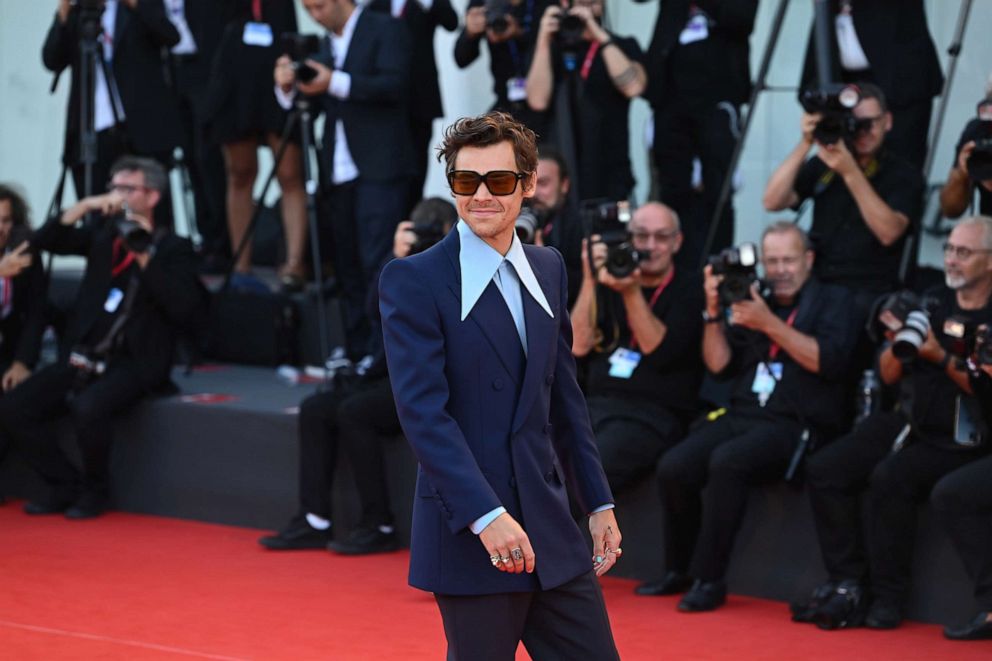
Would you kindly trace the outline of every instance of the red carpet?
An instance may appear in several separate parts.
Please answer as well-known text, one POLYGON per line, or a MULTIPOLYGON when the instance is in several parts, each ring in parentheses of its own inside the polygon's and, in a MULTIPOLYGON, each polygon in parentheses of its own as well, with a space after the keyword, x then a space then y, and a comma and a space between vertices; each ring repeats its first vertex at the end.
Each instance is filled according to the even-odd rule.
MULTIPOLYGON (((360 558, 340 558, 321 551, 282 554, 263 551, 256 543, 258 531, 137 515, 111 514, 95 521, 71 522, 59 517, 27 517, 17 502, 0 507, 3 548, 0 558, 0 659, 370 659, 443 659, 443 633, 432 597, 405 586, 407 553, 360 558)), ((726 607, 712 614, 686 615, 674 612, 675 598, 635 598, 630 580, 606 579, 604 585, 619 649, 624 660, 685 659, 928 659, 992 659, 992 643, 952 643, 941 639, 939 626, 909 624, 894 632, 852 631, 826 632, 790 623, 785 604, 733 596, 726 607)))

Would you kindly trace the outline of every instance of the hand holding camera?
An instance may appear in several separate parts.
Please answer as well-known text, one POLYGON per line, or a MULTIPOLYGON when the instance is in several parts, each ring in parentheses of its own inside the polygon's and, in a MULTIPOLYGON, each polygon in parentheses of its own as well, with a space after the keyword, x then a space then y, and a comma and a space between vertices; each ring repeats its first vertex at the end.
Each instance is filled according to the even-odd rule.
POLYGON ((72 4, 71 0, 58 0, 57 17, 60 23, 64 25, 67 23, 72 4))
POLYGON ((538 41, 541 45, 550 46, 559 30, 563 11, 561 7, 556 5, 550 5, 545 10, 540 21, 539 28, 538 41))
POLYGON ((506 14, 496 23, 495 27, 488 25, 486 32, 488 41, 493 44, 501 43, 524 36, 523 32, 516 18, 510 14, 506 14))
POLYGON ((749 298, 740 300, 730 305, 730 314, 729 321, 731 325, 741 326, 748 329, 764 333, 768 330, 770 323, 777 319, 768 306, 761 294, 759 282, 753 282, 748 290, 749 298))
POLYGON ((477 38, 486 32, 487 25, 486 22, 486 8, 483 6, 476 6, 468 9, 466 16, 465 30, 467 35, 472 38, 477 38))
POLYGON ((844 140, 839 140, 831 144, 819 144, 819 150, 816 156, 827 165, 832 170, 842 177, 846 176, 851 173, 857 171, 859 167, 844 140))

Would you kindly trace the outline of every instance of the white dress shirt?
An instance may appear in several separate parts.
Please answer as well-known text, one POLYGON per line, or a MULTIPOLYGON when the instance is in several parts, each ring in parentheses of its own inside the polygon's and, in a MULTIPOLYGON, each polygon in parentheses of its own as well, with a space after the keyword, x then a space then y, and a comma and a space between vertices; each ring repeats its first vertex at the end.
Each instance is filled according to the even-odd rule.
MULTIPOLYGON (((95 75, 94 100, 94 127, 97 132, 105 130, 112 127, 116 124, 114 110, 116 105, 116 118, 122 123, 125 119, 125 113, 117 91, 112 80, 108 81, 104 73, 104 67, 97 61, 95 75)), ((102 56, 108 70, 112 72, 114 48, 113 40, 119 4, 118 0, 107 0, 105 8, 101 17, 102 33, 98 38, 102 46, 102 56)))
POLYGON ((177 55, 189 55, 197 53, 197 46, 191 30, 186 19, 185 12, 185 0, 164 0, 167 16, 178 32, 180 36, 180 40, 176 45, 172 47, 171 52, 177 55))

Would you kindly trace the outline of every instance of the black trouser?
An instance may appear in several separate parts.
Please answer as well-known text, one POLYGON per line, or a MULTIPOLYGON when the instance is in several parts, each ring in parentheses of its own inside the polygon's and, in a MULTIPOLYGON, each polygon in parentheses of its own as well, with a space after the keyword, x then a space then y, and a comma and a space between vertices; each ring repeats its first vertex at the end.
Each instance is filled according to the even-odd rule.
MULTIPOLYGON (((681 217, 684 242, 676 258, 679 268, 695 269, 700 262, 705 241, 724 180, 729 175, 728 166, 739 132, 739 107, 728 102, 712 103, 676 97, 661 107, 654 109, 654 142, 653 153, 657 171, 660 201, 672 207, 681 217), (703 205, 694 204, 696 192, 692 187, 693 158, 699 158, 702 167, 703 205)), ((729 198, 717 227, 711 253, 731 245, 734 237, 734 215, 732 202, 729 198)))
POLYGON ((425 119, 411 115, 409 121, 414 157, 414 172, 409 183, 408 197, 404 219, 409 219, 412 210, 423 197, 423 190, 431 155, 430 145, 433 129, 433 119, 425 119))
POLYGON ((712 422, 705 422, 663 456, 659 466, 661 493, 666 518, 665 527, 666 562, 668 569, 706 581, 722 580, 725 575, 734 540, 743 518, 749 486, 782 479, 797 446, 802 429, 798 422, 772 419, 730 412, 712 422))
POLYGON ((977 457, 978 452, 934 445, 910 436, 902 450, 892 455, 893 442, 907 424, 905 418, 897 413, 878 413, 863 421, 852 432, 812 455, 806 462, 806 478, 823 559, 831 581, 852 580, 863 582, 870 578, 870 585, 875 596, 895 604, 901 604, 909 586, 919 504, 926 501, 932 488, 941 477, 977 457), (861 494, 868 490, 868 522, 862 522, 861 494), (862 531, 868 530, 867 545, 862 531))
POLYGON ((300 500, 303 511, 328 519, 332 516, 331 492, 339 441, 343 443, 355 470, 355 479, 363 509, 362 524, 373 525, 392 523, 392 516, 389 507, 379 434, 397 432, 399 427, 388 379, 383 378, 367 384, 359 384, 353 392, 338 391, 313 394, 301 403, 299 417, 300 463, 300 500))
POLYGON ((588 397, 589 413, 602 464, 613 493, 621 492, 654 470, 660 456, 682 438, 682 424, 674 414, 658 407, 651 407, 650 425, 644 418, 644 408, 635 400, 612 397, 588 397))
POLYGON ((71 419, 82 460, 82 487, 86 491, 102 495, 107 495, 109 457, 112 444, 112 417, 137 402, 145 393, 140 365, 129 359, 118 359, 101 377, 78 389, 79 370, 65 364, 57 364, 42 369, 0 399, 0 425, 30 466, 36 470, 51 489, 50 498, 53 504, 65 504, 74 498, 78 489, 79 473, 60 448, 53 424, 67 412, 71 419))
POLYGON ((931 501, 937 517, 948 531, 970 577, 975 585, 975 598, 983 610, 992 612, 992 456, 985 456, 943 477, 932 490, 931 501))
POLYGON ((531 658, 537 661, 573 659, 619 660, 598 579, 591 571, 557 588, 543 591, 461 596, 435 594, 442 618, 448 646, 447 661, 513 661, 518 644, 522 640, 531 658))

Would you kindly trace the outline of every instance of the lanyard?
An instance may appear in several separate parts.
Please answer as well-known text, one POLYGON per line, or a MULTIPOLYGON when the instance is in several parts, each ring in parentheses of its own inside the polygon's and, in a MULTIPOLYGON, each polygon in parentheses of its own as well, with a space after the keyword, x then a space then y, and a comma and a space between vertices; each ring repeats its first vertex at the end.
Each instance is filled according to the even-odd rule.
MULTIPOLYGON (((770 345, 768 354, 769 360, 774 360, 780 352, 781 348, 778 344, 774 342, 770 345)), ((791 312, 786 321, 787 326, 793 327, 798 311, 798 304, 795 309, 791 312)))
POLYGON ((252 12, 253 18, 255 22, 262 22, 262 0, 252 0, 252 12))
POLYGON ((580 72, 580 74, 583 80, 587 80, 589 76, 593 61, 597 53, 601 46, 599 42, 595 41, 591 43, 584 60, 580 72))
MULTIPOLYGON (((662 293, 672 281, 674 279, 675 271, 675 267, 673 264, 669 272, 663 280, 653 292, 649 300, 649 309, 653 310, 654 307, 662 293)), ((635 348, 637 345, 636 337, 632 328, 630 344, 631 348, 635 348)))
MULTIPOLYGON (((512 63, 515 76, 520 76, 524 73, 519 50, 516 42, 516 38, 506 41, 512 63)), ((525 38, 528 34, 533 20, 534 0, 527 0, 524 16, 522 17, 521 28, 525 38)))
POLYGON ((119 255, 122 248, 124 248, 122 239, 118 237, 113 244, 113 253, 112 264, 115 264, 112 269, 112 278, 115 278, 128 268, 135 259, 135 254, 127 250, 127 254, 119 261, 119 255))

